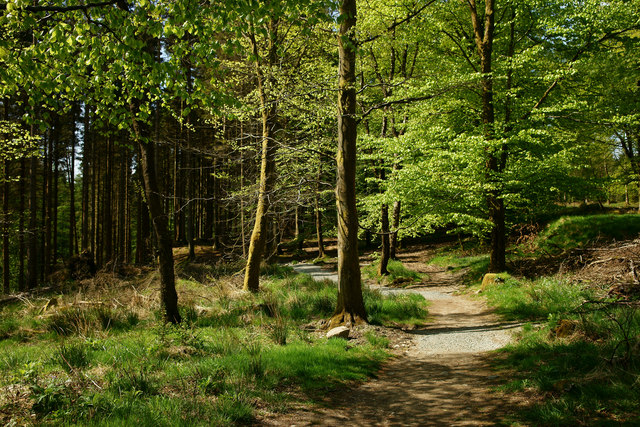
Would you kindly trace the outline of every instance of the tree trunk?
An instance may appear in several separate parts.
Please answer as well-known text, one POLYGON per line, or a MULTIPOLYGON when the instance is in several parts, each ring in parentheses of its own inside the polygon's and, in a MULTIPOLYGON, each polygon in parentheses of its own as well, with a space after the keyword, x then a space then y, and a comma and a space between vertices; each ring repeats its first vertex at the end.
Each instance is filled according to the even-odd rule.
POLYGON ((323 236, 322 223, 322 213, 320 209, 320 205, 319 200, 320 197, 319 192, 320 182, 322 171, 322 159, 320 156, 318 167, 315 190, 315 196, 314 200, 315 204, 315 217, 316 229, 318 252, 318 258, 322 258, 325 256, 325 252, 323 236))
POLYGON ((126 245, 127 225, 126 221, 127 199, 127 183, 129 163, 129 154, 126 146, 121 148, 119 154, 120 164, 117 205, 116 250, 116 255, 115 260, 117 265, 120 265, 126 261, 126 245))
POLYGON ((51 257, 52 223, 52 207, 53 203, 52 198, 52 168, 53 146, 53 141, 58 130, 57 123, 50 130, 48 140, 46 144, 45 157, 43 173, 43 209, 42 214, 44 235, 41 244, 41 251, 43 255, 43 259, 41 279, 43 280, 50 275, 51 257))
MULTIPOLYGON (((258 201, 254 226, 250 240, 243 289, 257 292, 259 288, 259 281, 260 265, 266 245, 268 221, 267 214, 270 204, 270 200, 275 180, 275 156, 277 147, 272 134, 273 121, 276 113, 276 102, 268 103, 265 78, 272 78, 269 74, 265 76, 259 60, 258 49, 255 39, 255 34, 251 34, 250 39, 254 56, 262 114, 262 145, 261 166, 258 201)), ((276 56, 277 21, 271 20, 270 25, 270 36, 267 61, 269 66, 275 64, 276 56)))
POLYGON ((336 193, 338 242, 338 296, 336 310, 328 326, 366 322, 367 317, 362 294, 358 247, 358 223, 356 203, 356 145, 357 137, 355 72, 356 60, 356 42, 355 37, 356 13, 356 0, 341 0, 340 5, 340 15, 342 19, 338 38, 339 60, 338 126, 337 179, 336 193))
MULTIPOLYGON (((37 179, 38 165, 38 160, 37 156, 33 156, 30 161, 30 169, 29 173, 30 177, 29 192, 29 213, 30 211, 27 250, 27 271, 26 280, 28 289, 35 289, 38 285, 38 254, 37 241, 38 231, 37 214, 38 206, 37 189, 38 183, 37 179)), ((31 136, 35 136, 34 125, 31 125, 31 136)))
POLYGON ((401 201, 395 201, 393 206, 392 223, 392 229, 393 231, 390 235, 390 255, 389 255, 391 259, 396 259, 396 255, 398 247, 398 230, 400 222, 401 201))
POLYGON ((4 168, 3 199, 3 205, 2 210, 3 214, 2 218, 3 250, 3 290, 4 294, 10 294, 10 260, 9 223, 9 166, 8 168, 9 160, 4 160, 4 168))
POLYGON ((384 202, 381 207, 381 239, 382 243, 381 248, 381 253, 378 271, 378 275, 382 276, 390 274, 387 268, 390 256, 390 247, 389 224, 388 205, 384 202))
MULTIPOLYGON (((240 129, 240 171, 240 226, 243 258, 247 258, 247 251, 245 231, 245 216, 244 193, 244 163, 242 146, 243 134, 243 127, 241 122, 240 129)), ((213 211, 213 207, 211 210, 213 211)))
MULTIPOLYGON (((494 33, 494 0, 485 0, 484 24, 477 13, 476 0, 469 0, 469 4, 477 49, 480 59, 480 65, 482 88, 482 120, 484 127, 484 135, 487 140, 492 140, 494 136, 494 114, 492 64, 492 53, 494 33)), ((489 267, 489 272, 500 272, 505 270, 506 264, 505 260, 506 236, 504 201, 501 197, 496 175, 500 172, 506 160, 506 152, 503 146, 502 153, 495 153, 492 148, 487 150, 486 172, 487 176, 487 181, 492 183, 492 189, 487 192, 486 199, 489 220, 492 224, 491 237, 491 247, 489 267)))
POLYGON ((69 169, 68 173, 69 179, 70 202, 69 219, 69 257, 71 257, 77 253, 76 238, 76 221, 75 198, 75 160, 76 138, 76 112, 77 106, 74 106, 72 115, 71 116, 72 120, 71 127, 71 137, 69 169))
POLYGON ((106 264, 113 261, 113 227, 112 204, 113 184, 113 166, 114 160, 112 136, 107 136, 107 147, 106 164, 104 178, 103 207, 103 230, 102 238, 104 250, 104 263, 106 264))
POLYGON ((59 157, 60 135, 58 131, 56 140, 54 141, 53 154, 53 178, 52 182, 53 186, 52 200, 52 204, 51 208, 52 212, 52 249, 51 253, 52 267, 54 269, 58 258, 58 200, 59 202, 58 194, 59 172, 59 157))
MULTIPOLYGON (((4 294, 10 294, 10 253, 9 230, 9 225, 10 221, 9 214, 10 183, 9 176, 9 160, 5 159, 3 164, 4 168, 4 174, 0 176, 4 177, 3 188, 2 224, 3 244, 3 290, 4 294)), ((3 120, 8 121, 9 117, 9 106, 8 108, 9 99, 6 97, 3 101, 3 120)), ((0 135, 0 142, 2 139, 2 135, 0 135)))
POLYGON ((629 199, 628 184, 625 184, 625 206, 629 207, 629 199))
POLYGON ((155 152, 155 143, 151 141, 144 141, 144 137, 147 132, 141 132, 142 124, 134 122, 137 142, 140 154, 140 161, 146 197, 158 246, 158 254, 160 275, 161 299, 164 310, 164 320, 175 324, 181 322, 181 317, 178 308, 178 298, 175 286, 174 262, 172 248, 172 240, 168 224, 168 217, 163 208, 163 201, 157 179, 155 152))
POLYGON ((89 249, 90 233, 89 222, 90 224, 90 208, 89 187, 91 182, 90 175, 90 168, 89 166, 91 153, 90 128, 90 118, 91 112, 89 107, 85 104, 84 111, 83 142, 82 155, 82 208, 81 242, 81 251, 85 251, 89 249))
POLYGON ((24 266, 25 262, 24 228, 25 200, 25 195, 26 163, 25 158, 21 159, 19 187, 19 221, 18 230, 19 234, 18 238, 19 254, 18 288, 21 292, 26 291, 24 274, 25 274, 24 266))

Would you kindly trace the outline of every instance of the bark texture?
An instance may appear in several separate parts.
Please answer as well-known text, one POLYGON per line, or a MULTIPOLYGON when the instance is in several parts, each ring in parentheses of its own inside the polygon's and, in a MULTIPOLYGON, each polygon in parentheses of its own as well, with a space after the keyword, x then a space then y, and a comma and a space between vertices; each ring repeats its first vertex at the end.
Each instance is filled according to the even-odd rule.
POLYGON ((168 217, 163 208, 163 201, 158 184, 155 154, 155 145, 153 141, 145 141, 144 135, 149 132, 144 132, 143 125, 133 122, 136 128, 137 144, 139 149, 141 168, 147 202, 157 242, 159 267, 161 283, 161 299, 164 310, 165 321, 175 323, 181 323, 181 317, 178 308, 178 298, 175 286, 174 262, 172 248, 173 243, 168 225, 168 217))
POLYGON ((338 230, 338 297, 336 310, 329 324, 330 327, 341 324, 353 324, 368 321, 362 295, 358 247, 358 222, 356 204, 356 141, 357 137, 355 73, 356 59, 356 42, 354 33, 356 22, 356 0, 342 0, 340 4, 340 14, 343 18, 340 27, 338 43, 339 55, 338 131, 337 174, 336 194, 338 230))
MULTIPOLYGON (((494 138, 494 127, 495 117, 493 95, 492 62, 492 56, 494 33, 495 12, 494 0, 485 0, 484 22, 480 17, 478 13, 475 0, 469 0, 469 4, 476 46, 480 58, 481 84, 482 116, 485 138, 489 141, 494 138)), ((491 246, 489 272, 500 272, 505 270, 506 231, 505 220, 505 209, 497 178, 504 160, 504 150, 499 154, 492 148, 488 148, 486 166, 487 180, 491 187, 486 196, 489 220, 492 224, 491 237, 491 246)))
MULTIPOLYGON (((270 199, 275 180, 275 163, 276 145, 273 135, 274 118, 276 113, 276 105, 275 101, 269 104, 266 85, 269 74, 265 75, 263 66, 260 62, 255 38, 255 34, 250 34, 250 40, 254 56, 256 60, 256 72, 262 112, 262 148, 258 203, 256 211, 256 218, 250 240, 243 288, 256 293, 259 288, 260 265, 264 254, 268 231, 269 222, 267 216, 270 205, 270 199)), ((270 67, 275 61, 276 57, 277 22, 272 20, 270 24, 270 37, 267 60, 270 67)))

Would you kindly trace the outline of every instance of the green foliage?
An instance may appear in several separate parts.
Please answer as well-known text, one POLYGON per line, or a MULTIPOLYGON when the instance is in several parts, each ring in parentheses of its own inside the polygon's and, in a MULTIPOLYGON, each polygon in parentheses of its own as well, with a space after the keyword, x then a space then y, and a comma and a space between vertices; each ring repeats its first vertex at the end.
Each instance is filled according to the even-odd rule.
MULTIPOLYGON (((0 120, 0 162, 11 161, 38 155, 38 148, 39 138, 30 135, 30 133, 15 123, 3 120, 0 120)), ((3 170, 0 176, 0 182, 3 182, 6 178, 3 174, 7 171, 3 170)))

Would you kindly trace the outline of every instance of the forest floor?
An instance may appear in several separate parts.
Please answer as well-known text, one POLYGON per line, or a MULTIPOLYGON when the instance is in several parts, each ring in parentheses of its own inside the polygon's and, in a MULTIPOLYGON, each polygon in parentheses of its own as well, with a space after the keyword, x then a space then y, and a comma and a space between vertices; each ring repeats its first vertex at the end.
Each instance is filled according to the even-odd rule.
MULTIPOLYGON (((275 426, 340 425, 383 426, 400 425, 409 426, 444 425, 496 425, 520 407, 528 404, 525 398, 496 391, 496 387, 507 381, 490 367, 491 351, 506 345, 521 324, 502 321, 481 299, 460 293, 464 271, 455 272, 426 264, 432 252, 428 249, 406 252, 398 257, 408 269, 427 275, 422 285, 403 289, 380 287, 381 292, 420 293, 430 302, 427 326, 408 331, 398 330, 399 335, 390 345, 397 356, 383 368, 376 379, 319 396, 320 404, 304 405, 285 415, 261 420, 261 424, 275 426)), ((337 275, 333 275, 328 269, 308 264, 297 264, 293 268, 319 279, 337 280, 337 275)))

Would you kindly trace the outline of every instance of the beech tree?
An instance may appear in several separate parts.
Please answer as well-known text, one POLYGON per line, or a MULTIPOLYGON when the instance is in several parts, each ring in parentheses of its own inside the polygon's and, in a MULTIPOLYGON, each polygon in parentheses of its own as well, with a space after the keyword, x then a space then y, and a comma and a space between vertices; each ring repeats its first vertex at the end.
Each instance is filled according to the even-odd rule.
POLYGON ((358 222, 356 204, 356 155, 357 129, 356 106, 356 55, 357 43, 355 32, 357 9, 355 0, 342 0, 340 6, 338 41, 339 61, 338 105, 338 138, 336 195, 338 244, 338 300, 335 312, 329 325, 352 324, 368 321, 362 295, 358 246, 358 222))

